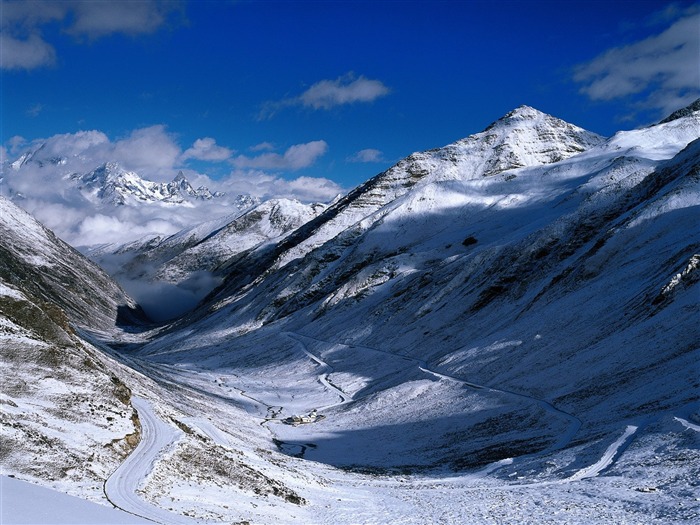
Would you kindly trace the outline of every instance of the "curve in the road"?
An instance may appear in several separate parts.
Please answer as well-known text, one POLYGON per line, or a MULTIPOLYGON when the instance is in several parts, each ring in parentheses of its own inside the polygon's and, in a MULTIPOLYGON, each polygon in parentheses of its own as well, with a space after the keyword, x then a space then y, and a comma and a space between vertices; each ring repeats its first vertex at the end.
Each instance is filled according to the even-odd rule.
POLYGON ((334 371, 333 367, 319 357, 309 351, 302 341, 297 337, 306 337, 296 333, 287 332, 286 335, 297 342, 300 346, 301 350, 313 361, 322 367, 322 371, 318 374, 318 381, 330 390, 338 394, 341 400, 339 403, 334 403, 320 408, 317 410, 326 410, 338 406, 349 403, 353 401, 353 396, 345 392, 330 381, 329 377, 334 371))
MULTIPOLYGON (((387 354, 393 357, 400 357, 415 363, 422 372, 440 379, 454 381, 474 389, 487 391, 528 401, 537 405, 545 411, 568 421, 567 431, 560 435, 557 441, 538 453, 543 454, 563 449, 569 444, 582 425, 581 420, 569 413, 557 408, 547 401, 522 394, 494 387, 476 384, 455 376, 434 370, 423 360, 400 354, 395 354, 384 350, 368 347, 353 345, 344 345, 349 347, 353 346, 366 350, 387 354)), ((317 362, 322 364, 332 370, 330 366, 319 358, 308 351, 300 338, 304 338, 326 344, 335 344, 330 342, 295 333, 289 332, 286 334, 300 343, 305 353, 317 362)), ((330 384, 342 397, 347 395, 334 386, 330 384)), ((342 403, 348 403, 351 399, 342 403)))
POLYGON ((633 425, 628 425, 624 433, 614 442, 608 447, 601 458, 595 463, 578 471, 568 478, 562 481, 576 481, 597 476, 601 472, 612 465, 615 458, 624 451, 633 439, 638 427, 633 425))
POLYGON ((174 514, 155 506, 141 498, 137 492, 139 485, 153 469, 155 463, 163 450, 178 440, 182 433, 178 430, 162 421, 154 412, 149 402, 137 397, 132 397, 131 401, 133 406, 137 411, 141 428, 141 438, 139 444, 105 482, 104 489, 107 498, 114 506, 132 514, 161 524, 192 524, 192 521, 182 516, 174 514))

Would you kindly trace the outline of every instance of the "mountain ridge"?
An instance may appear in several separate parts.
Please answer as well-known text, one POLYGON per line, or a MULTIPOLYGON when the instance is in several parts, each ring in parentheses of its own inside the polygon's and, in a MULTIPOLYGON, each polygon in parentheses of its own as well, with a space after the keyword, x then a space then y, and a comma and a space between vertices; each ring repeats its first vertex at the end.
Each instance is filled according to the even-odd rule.
POLYGON ((123 205, 137 201, 152 203, 159 202, 175 204, 181 204, 190 199, 208 200, 223 197, 225 193, 219 192, 211 193, 208 188, 203 186, 195 190, 181 171, 170 183, 159 183, 143 179, 134 172, 125 170, 116 162, 106 162, 93 170, 83 174, 74 173, 70 176, 70 180, 75 182, 80 191, 97 199, 102 202, 117 205, 123 205))
MULTIPOLYGON (((531 519, 535 521, 681 523, 696 518, 698 507, 687 499, 700 463, 699 287, 700 283, 700 111, 692 109, 648 128, 621 132, 604 140, 524 105, 483 131, 442 148, 412 154, 328 206, 309 207, 290 201, 268 201, 246 211, 122 248, 126 257, 138 253, 174 278, 214 261, 222 282, 191 311, 157 327, 109 327, 110 313, 90 329, 64 334, 102 352, 100 366, 119 371, 118 380, 135 392, 143 425, 160 436, 146 435, 145 468, 125 472, 133 492, 117 492, 119 504, 165 523, 182 520, 311 523, 349 523, 353 521, 479 523, 531 519)), ((41 417, 57 428, 68 415, 53 416, 14 388, 2 397, 23 428, 38 429, 41 417), (20 420, 29 406, 36 421, 20 420)), ((39 285, 70 320, 90 312, 73 306, 78 291, 50 283, 39 285)), ((28 462, 51 465, 52 473, 67 462, 61 454, 25 459, 12 455, 12 470, 40 479, 28 462)), ((0 306, 14 302, 26 285, 0 272, 0 306)), ((30 235, 16 264, 28 271, 43 265, 30 235)), ((127 420, 133 408, 108 402, 121 433, 134 432, 127 420)), ((0 309, 0 336, 21 344, 7 309, 0 309)), ((80 469, 61 479, 63 488, 87 475, 80 469)), ((33 334, 51 348, 64 340, 33 334)), ((173 296, 161 292, 153 297, 166 304, 173 296)), ((114 464, 114 459, 100 457, 98 464, 114 464)), ((89 479, 105 479, 104 468, 89 479)), ((95 495, 94 488, 74 490, 95 495)))

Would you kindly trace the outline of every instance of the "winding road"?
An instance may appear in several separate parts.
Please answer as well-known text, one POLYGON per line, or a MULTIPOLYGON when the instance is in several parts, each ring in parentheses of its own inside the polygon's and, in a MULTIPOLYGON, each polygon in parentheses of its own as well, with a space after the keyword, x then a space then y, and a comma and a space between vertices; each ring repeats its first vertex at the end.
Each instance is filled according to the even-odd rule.
POLYGON ((300 345, 301 349, 309 358, 322 367, 322 370, 318 377, 319 382, 332 391, 337 393, 341 400, 339 403, 335 403, 322 407, 318 408, 318 410, 324 410, 352 402, 354 400, 352 395, 345 392, 330 381, 328 377, 334 372, 333 368, 319 357, 310 352, 299 337, 306 337, 296 333, 286 332, 285 335, 286 335, 294 340, 300 345))
MULTIPOLYGON (((453 381, 471 388, 499 394, 509 397, 525 400, 536 405, 558 418, 565 419, 568 423, 568 428, 553 444, 538 453, 540 455, 563 449, 569 444, 582 425, 581 420, 571 414, 557 408, 549 402, 522 394, 489 386, 476 384, 455 376, 434 370, 423 360, 375 348, 339 343, 350 348, 355 348, 389 355, 393 357, 398 357, 415 363, 419 370, 424 373, 440 379, 453 381)), ((319 357, 308 351, 302 340, 304 338, 324 344, 337 344, 292 332, 287 332, 284 334, 300 343, 305 354, 325 368, 319 378, 323 384, 337 392, 343 401, 323 408, 326 409, 351 402, 353 398, 328 381, 327 377, 334 369, 319 357)))
POLYGON ((141 427, 141 438, 139 444, 105 482, 104 491, 107 498, 115 507, 134 515, 159 523, 167 525, 174 524, 190 524, 194 522, 183 516, 171 513, 152 504, 143 499, 138 493, 138 487, 153 469, 162 451, 176 442, 181 437, 182 432, 162 421, 154 412, 149 402, 142 398, 132 397, 131 401, 133 406, 137 410, 141 427))
MULTIPOLYGON (((382 353, 412 361, 424 373, 443 380, 454 381, 474 389, 482 390, 528 401, 538 406, 553 416, 568 421, 568 427, 552 445, 540 451, 535 455, 545 455, 565 448, 572 440, 582 425, 582 421, 575 416, 555 407, 549 402, 512 391, 476 384, 457 377, 434 370, 423 360, 378 349, 368 347, 351 345, 343 345, 350 347, 382 353)), ((628 425, 623 433, 612 443, 608 447, 599 460, 592 464, 577 471, 570 476, 561 480, 517 485, 521 487, 578 481, 596 476, 606 469, 610 467, 634 439, 639 427, 634 425, 628 425)), ((337 344, 292 332, 284 333, 300 344, 303 352, 312 360, 324 368, 318 377, 319 381, 340 396, 341 402, 323 407, 326 409, 352 402, 353 397, 336 386, 327 378, 335 370, 320 357, 311 353, 302 340, 306 339, 324 344, 337 344)), ((532 455, 527 455, 520 458, 510 458, 496 462, 488 466, 477 474, 482 476, 493 472, 507 465, 511 465, 515 461, 532 455)), ((699 427, 680 417, 674 418, 688 429, 699 431, 699 427)))
MULTIPOLYGON (((151 504, 141 497, 139 487, 152 471, 165 450, 174 445, 183 436, 182 431, 159 419, 148 400, 132 396, 132 405, 138 413, 141 426, 141 440, 136 448, 105 482, 104 491, 107 498, 114 506, 133 515, 161 524, 190 524, 195 522, 185 516, 175 514, 151 504)), ((473 477, 481 477, 529 456, 540 456, 565 448, 580 429, 582 423, 577 417, 559 409, 546 401, 515 392, 474 383, 433 369, 423 360, 378 349, 352 345, 344 345, 350 348, 387 354, 411 362, 423 373, 441 380, 457 382, 471 388, 481 390, 527 401, 538 406, 553 418, 562 419, 567 422, 567 428, 552 445, 535 454, 498 461, 475 473, 473 477)), ((563 479, 533 483, 512 484, 507 487, 511 490, 538 485, 547 485, 574 482, 597 476, 612 465, 636 437, 639 426, 629 425, 607 448, 598 460, 563 479)), ((338 401, 320 408, 324 410, 354 402, 353 395, 346 392, 334 384, 328 377, 334 372, 334 368, 307 348, 305 340, 328 344, 337 344, 292 332, 285 332, 284 335, 295 341, 306 356, 319 366, 318 381, 339 397, 338 401)), ((217 442, 228 445, 224 435, 217 428, 202 421, 191 421, 217 442)), ((677 421, 690 430, 698 431, 699 427, 683 418, 675 417, 677 421)), ((270 407, 256 399, 250 398, 254 402, 267 407, 269 412, 270 407)), ((187 387, 187 378, 181 377, 180 381, 187 387)), ((154 369, 143 362, 141 367, 154 369)), ((263 423, 275 419, 265 418, 263 423)), ((306 446, 290 443, 289 446, 306 446)), ((241 395, 248 396, 240 390, 241 395)))
POLYGON ((602 457, 595 463, 587 467, 581 469, 563 481, 576 481, 597 476, 602 471, 611 466, 616 457, 620 455, 631 442, 639 427, 631 425, 629 425, 621 436, 607 448, 602 457))

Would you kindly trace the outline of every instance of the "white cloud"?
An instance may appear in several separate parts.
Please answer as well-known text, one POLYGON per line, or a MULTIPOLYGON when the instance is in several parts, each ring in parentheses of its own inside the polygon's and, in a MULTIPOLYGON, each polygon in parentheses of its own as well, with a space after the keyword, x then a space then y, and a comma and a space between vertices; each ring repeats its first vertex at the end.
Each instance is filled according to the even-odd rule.
POLYGON ((668 28, 659 34, 626 46, 611 49, 589 62, 578 66, 574 73, 574 80, 582 85, 581 92, 594 100, 610 100, 643 93, 646 97, 645 106, 669 112, 692 101, 700 95, 700 14, 697 8, 690 8, 668 28))
POLYGON ((328 109, 340 105, 358 102, 370 102, 389 93, 389 89, 380 81, 367 79, 363 76, 356 78, 350 73, 335 80, 323 80, 313 85, 299 97, 300 102, 305 106, 315 109, 328 109))
POLYGON ((273 151, 275 148, 274 144, 273 144, 269 142, 263 142, 249 148, 250 150, 255 152, 262 151, 273 151))
POLYGON ((170 235, 177 232, 179 228, 169 221, 159 219, 155 219, 142 222, 124 220, 114 215, 94 214, 83 218, 78 222, 77 237, 87 245, 91 245, 107 243, 119 243, 124 241, 126 232, 135 238, 150 235, 170 235))
POLYGON ((367 78, 363 76, 357 77, 351 72, 334 80, 322 80, 314 84, 299 96, 266 103, 259 114, 259 118, 263 119, 272 117, 280 109, 291 106, 301 106, 316 109, 323 109, 327 110, 337 106, 361 102, 368 103, 389 94, 390 89, 380 81, 367 78))
POLYGON ((9 70, 16 69, 31 69, 54 65, 56 56, 54 48, 42 39, 36 33, 23 40, 6 34, 0 34, 0 68, 9 70))
POLYGON ((128 137, 114 143, 113 148, 112 158, 122 164, 125 168, 145 174, 156 180, 165 180, 171 178, 171 173, 177 164, 181 153, 180 147, 176 143, 171 135, 166 132, 166 127, 161 124, 133 131, 128 137))
POLYGON ((92 169, 105 162, 118 162, 126 169, 139 172, 140 175, 153 180, 171 180, 179 161, 181 150, 174 138, 162 124, 149 127, 137 129, 124 138, 113 142, 102 132, 94 130, 55 135, 47 139, 38 139, 28 144, 19 136, 8 141, 12 152, 18 154, 25 151, 35 151, 37 160, 47 161, 59 158, 64 159, 63 172, 82 172, 92 169))
POLYGON ((10 152, 14 154, 18 152, 21 148, 27 144, 27 140, 23 137, 18 135, 15 135, 9 139, 7 143, 10 148, 10 152))
POLYGON ((290 170, 294 171, 311 166, 318 158, 326 153, 328 147, 326 142, 322 140, 307 143, 294 145, 288 148, 283 155, 270 152, 253 157, 242 155, 237 156, 231 161, 234 166, 238 168, 252 168, 282 170, 290 170))
POLYGON ((85 37, 91 40, 117 33, 132 35, 152 33, 167 22, 175 14, 182 13, 182 2, 174 1, 144 0, 135 1, 123 0, 102 1, 86 0, 64 0, 60 1, 44 0, 6 0, 1 2, 2 14, 0 21, 0 67, 7 70, 18 69, 32 69, 54 65, 56 60, 56 52, 53 46, 41 37, 41 27, 50 22, 61 21, 65 32, 77 38, 85 37))
POLYGON ((247 194, 264 199, 279 197, 294 198, 304 202, 328 202, 346 190, 330 179, 303 176, 289 180, 258 170, 234 170, 229 177, 221 181, 220 189, 230 194, 247 194))
POLYGON ((217 145, 215 139, 207 137, 201 139, 197 139, 190 148, 185 151, 182 156, 182 161, 191 158, 208 161, 222 161, 227 160, 232 156, 234 152, 228 148, 217 145))
POLYGON ((365 163, 384 162, 385 160, 383 154, 380 150, 374 149, 368 148, 370 149, 364 149, 357 152, 346 159, 349 162, 361 163, 365 163))
POLYGON ((73 157, 77 160, 84 158, 90 163, 101 154, 102 149, 109 148, 110 143, 109 138, 103 133, 99 131, 94 130, 90 131, 80 131, 76 133, 58 134, 46 139, 39 139, 28 145, 20 142, 21 137, 16 141, 15 150, 20 148, 34 150, 41 146, 41 150, 38 154, 43 158, 62 157, 70 158, 73 157))

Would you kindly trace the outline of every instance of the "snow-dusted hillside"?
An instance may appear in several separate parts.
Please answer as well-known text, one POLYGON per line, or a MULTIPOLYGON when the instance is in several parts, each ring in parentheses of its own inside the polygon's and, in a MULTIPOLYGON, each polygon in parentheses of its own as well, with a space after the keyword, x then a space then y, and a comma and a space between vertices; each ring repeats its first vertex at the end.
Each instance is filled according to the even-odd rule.
MULTIPOLYGON (((343 523, 686 523, 700 520, 700 344, 700 212, 700 112, 693 106, 654 126, 602 138, 527 107, 518 108, 481 132, 440 149, 414 154, 322 210, 280 201, 261 204, 249 213, 188 229, 170 238, 125 248, 125 257, 138 253, 144 277, 179 280, 201 270, 222 272, 226 279, 195 311, 160 329, 141 333, 104 328, 69 335, 104 351, 102 362, 119 371, 141 423, 139 448, 104 482, 105 493, 118 507, 156 522, 343 523)), ((8 470, 22 474, 28 468, 20 453, 8 470)), ((31 460, 51 463, 54 457, 48 449, 31 460)), ((23 288, 8 283, 6 295, 26 294, 23 288)), ((48 413, 41 401, 33 410, 38 419, 48 413)), ((10 393, 7 399, 21 408, 21 395, 10 393)))
POLYGON ((271 199, 253 207, 185 229, 169 237, 148 238, 117 247, 101 246, 87 252, 90 257, 105 268, 157 319, 169 319, 190 310, 219 283, 227 271, 226 267, 255 253, 262 253, 326 209, 324 204, 303 204, 299 201, 286 199, 271 199), (170 299, 165 309, 163 297, 167 295, 170 299))
MULTIPOLYGON (((124 349, 148 336, 135 303, 104 272, 6 199, 0 197, 0 410, 0 462, 3 499, 0 519, 5 523, 142 522, 138 516, 162 523, 191 523, 195 520, 171 514, 161 503, 155 506, 142 498, 146 478, 163 458, 175 476, 227 487, 209 498, 237 498, 267 504, 268 498, 296 509, 305 500, 279 479, 295 471, 278 459, 272 464, 266 457, 274 447, 265 430, 245 412, 251 400, 236 391, 215 401, 189 387, 183 391, 157 369, 122 354, 115 360, 115 352, 100 341, 122 341, 124 349), (100 512, 89 506, 76 505, 71 518, 64 509, 70 501, 15 484, 8 476, 28 481, 126 511, 136 519, 118 513, 100 512), (47 496, 41 509, 30 499, 39 493, 47 496), (23 499, 6 504, 4 497, 23 499), (218 431, 212 420, 228 431, 218 431)), ((225 506, 206 513, 215 522, 232 515, 225 506)), ((272 504, 272 516, 281 511, 272 504)))
POLYGON ((23 292, 27 292, 48 303, 54 303, 66 312, 71 321, 87 327, 98 329, 114 326, 115 322, 120 324, 132 322, 142 314, 136 304, 101 268, 87 260, 82 255, 62 241, 27 213, 4 198, 0 196, 0 278, 10 286, 20 287, 23 292))
POLYGON ((138 421, 130 403, 131 392, 122 379, 125 372, 78 336, 76 328, 111 331, 117 323, 135 323, 142 315, 134 303, 104 272, 57 238, 23 211, 0 196, 0 374, 2 378, 0 456, 4 473, 32 480, 42 480, 67 491, 79 492, 93 499, 101 498, 103 480, 138 443, 138 421))
MULTIPOLYGON (((461 471, 487 466, 498 480, 527 479, 555 483, 598 476, 632 443, 652 443, 662 434, 682 448, 684 427, 668 423, 698 416, 699 380, 697 253, 700 155, 700 114, 696 111, 649 128, 620 133, 607 140, 581 133, 587 139, 550 156, 532 153, 552 150, 551 134, 534 124, 552 120, 522 107, 483 132, 442 149, 414 155, 359 188, 263 254, 233 263, 226 282, 209 302, 167 334, 140 349, 142 358, 173 366, 195 363, 210 374, 236 370, 234 382, 283 417, 324 407, 325 420, 301 427, 271 426, 284 451, 338 467, 377 472, 417 472, 434 468, 461 471), (499 150, 519 152, 499 161, 489 145, 501 127, 509 132, 499 150), (524 148, 515 137, 529 137, 524 148)), ((699 466, 693 451, 685 451, 692 460, 680 476, 684 479, 699 466)), ((678 498, 683 483, 667 487, 678 498)), ((626 480, 632 491, 637 479, 626 480)))

